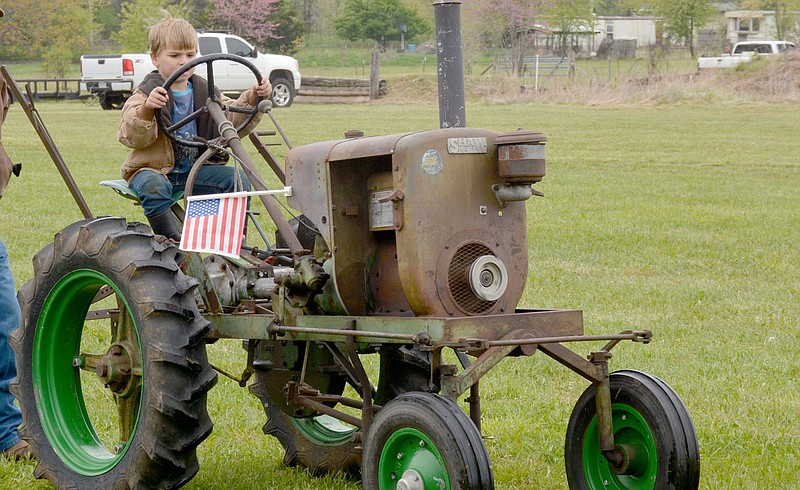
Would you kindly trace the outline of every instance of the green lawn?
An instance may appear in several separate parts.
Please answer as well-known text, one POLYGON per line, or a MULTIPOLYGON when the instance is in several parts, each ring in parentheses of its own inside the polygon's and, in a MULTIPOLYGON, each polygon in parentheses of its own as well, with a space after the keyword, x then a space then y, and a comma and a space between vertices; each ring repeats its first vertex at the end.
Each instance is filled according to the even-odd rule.
MULTIPOLYGON (((800 382, 800 248, 800 160, 796 135, 800 117, 796 106, 741 104, 622 105, 598 107, 570 105, 469 103, 467 109, 468 125, 506 131, 522 127, 548 134, 548 175, 538 187, 547 196, 528 203, 530 274, 521 306, 583 309, 587 333, 610 333, 629 328, 651 328, 655 337, 651 345, 624 344, 614 349, 613 369, 640 369, 661 377, 676 389, 691 413, 700 442, 703 490, 787 488, 800 480, 800 382)), ((498 489, 566 488, 563 461, 564 434, 570 411, 587 382, 544 356, 506 360, 482 382, 483 424, 498 489)), ((265 417, 255 397, 223 377, 209 396, 215 432, 198 450, 202 469, 187 489, 357 489, 359 484, 338 478, 316 479, 299 470, 283 468, 280 444, 260 433, 265 417)), ((7 244, 18 287, 32 277, 31 257, 51 240, 56 231, 82 217, 20 108, 12 105, 2 140, 13 160, 24 162, 22 178, 13 180, 0 206, 0 235, 7 244)), ((97 185, 98 180, 116 178, 125 150, 115 137, 120 114, 74 102, 39 103, 40 112, 94 213, 142 220, 140 210, 97 185)), ((370 105, 302 105, 275 112, 295 145, 340 137, 346 129, 363 129, 368 136, 438 127, 436 104, 392 105, 380 102, 370 105)), ((0 488, 49 488, 32 477, 33 464, 0 463, 0 488)), ((238 342, 221 342, 209 349, 213 361, 238 373, 245 358, 238 342)), ((587 354, 593 346, 576 347, 587 354)))

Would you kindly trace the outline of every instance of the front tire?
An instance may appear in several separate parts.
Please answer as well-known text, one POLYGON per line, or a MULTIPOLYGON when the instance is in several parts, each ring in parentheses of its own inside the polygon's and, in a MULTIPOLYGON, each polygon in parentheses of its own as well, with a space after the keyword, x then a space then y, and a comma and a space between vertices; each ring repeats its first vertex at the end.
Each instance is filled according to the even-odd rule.
POLYGON ((23 321, 11 340, 16 353, 18 377, 11 387, 20 402, 24 419, 19 433, 30 445, 37 458, 36 477, 46 478, 58 488, 177 488, 191 479, 198 470, 196 447, 211 433, 212 425, 206 409, 207 393, 218 379, 208 363, 204 339, 210 326, 199 312, 192 296, 197 281, 183 274, 176 264, 177 247, 170 243, 158 243, 145 225, 114 217, 78 222, 57 233, 54 241, 34 257, 34 278, 19 290, 23 321), (110 319, 110 328, 96 319, 110 319))
POLYGON ((271 99, 275 107, 289 107, 293 102, 295 95, 295 91, 293 83, 287 79, 282 77, 278 77, 270 81, 273 88, 271 99))
POLYGON ((685 407, 671 387, 657 377, 636 371, 624 370, 610 374, 612 413, 615 444, 624 447, 630 458, 626 469, 615 471, 600 451, 596 412, 595 389, 592 385, 581 395, 574 408, 567 429, 565 452, 566 473, 570 488, 574 490, 694 490, 698 488, 700 470, 698 444, 693 424, 685 407))
POLYGON ((398 488, 425 488, 475 490, 490 490, 494 488, 494 480, 488 453, 479 432, 471 420, 455 402, 436 394, 421 392, 410 392, 401 395, 391 401, 378 412, 366 435, 364 443, 363 474, 363 485, 366 490, 386 490, 398 488))

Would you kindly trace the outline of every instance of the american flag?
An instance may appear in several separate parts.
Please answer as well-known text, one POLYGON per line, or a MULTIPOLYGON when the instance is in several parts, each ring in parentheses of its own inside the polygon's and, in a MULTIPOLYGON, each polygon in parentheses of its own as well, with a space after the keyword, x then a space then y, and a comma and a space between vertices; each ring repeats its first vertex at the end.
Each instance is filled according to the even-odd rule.
POLYGON ((247 202, 247 196, 240 195, 229 197, 217 197, 193 196, 188 199, 186 218, 184 222, 180 246, 180 250, 214 253, 230 257, 238 257, 241 249, 243 232, 246 218, 247 202))

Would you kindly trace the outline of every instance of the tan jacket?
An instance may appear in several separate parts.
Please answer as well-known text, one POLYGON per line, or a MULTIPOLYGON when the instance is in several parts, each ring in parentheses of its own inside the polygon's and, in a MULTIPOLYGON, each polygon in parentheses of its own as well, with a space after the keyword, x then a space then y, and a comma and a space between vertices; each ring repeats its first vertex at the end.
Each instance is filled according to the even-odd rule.
MULTIPOLYGON (((124 145, 132 149, 121 168, 122 177, 128 182, 140 170, 151 169, 167 175, 174 166, 174 154, 173 143, 158 130, 154 111, 144 106, 150 90, 164 83, 157 71, 147 76, 137 90, 125 103, 118 132, 118 139, 124 145)), ((218 136, 217 128, 206 113, 197 119, 198 135, 208 140, 218 136)), ((206 81, 195 75, 192 79, 195 95, 195 110, 206 98, 205 89, 206 81)), ((220 96, 224 104, 239 107, 252 107, 246 102, 252 90, 247 90, 236 101, 224 95, 220 96)), ((255 128, 263 115, 258 112, 253 119, 239 134, 246 135, 255 128)), ((228 119, 236 126, 244 120, 247 114, 228 112, 228 119)), ((170 103, 161 111, 166 123, 170 125, 169 116, 172 110, 171 99, 170 103)))

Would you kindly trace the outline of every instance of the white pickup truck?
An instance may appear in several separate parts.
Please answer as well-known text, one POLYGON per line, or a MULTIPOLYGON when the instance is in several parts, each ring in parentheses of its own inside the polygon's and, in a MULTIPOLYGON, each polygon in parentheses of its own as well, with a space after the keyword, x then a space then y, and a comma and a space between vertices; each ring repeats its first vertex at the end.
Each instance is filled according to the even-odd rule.
POLYGON ((755 56, 769 56, 781 54, 796 49, 796 47, 793 43, 785 41, 746 41, 735 44, 730 54, 728 54, 718 57, 700 57, 698 60, 698 70, 717 68, 729 68, 743 62, 751 60, 755 56))
MULTIPOLYGON (((137 54, 99 55, 84 55, 80 57, 81 77, 81 90, 97 96, 103 109, 121 109, 125 101, 139 85, 144 76, 155 69, 150 57, 149 53, 137 54)), ((301 85, 301 76, 297 59, 288 56, 259 53, 256 48, 238 36, 224 33, 210 32, 199 32, 198 36, 199 44, 199 55, 222 53, 239 55, 251 61, 259 70, 263 76, 268 76, 273 86, 272 102, 275 107, 289 107, 301 85)), ((225 94, 237 94, 253 86, 255 78, 251 71, 241 64, 230 61, 214 62, 214 84, 225 94)), ((197 67, 196 73, 205 77, 205 64, 197 67)))

